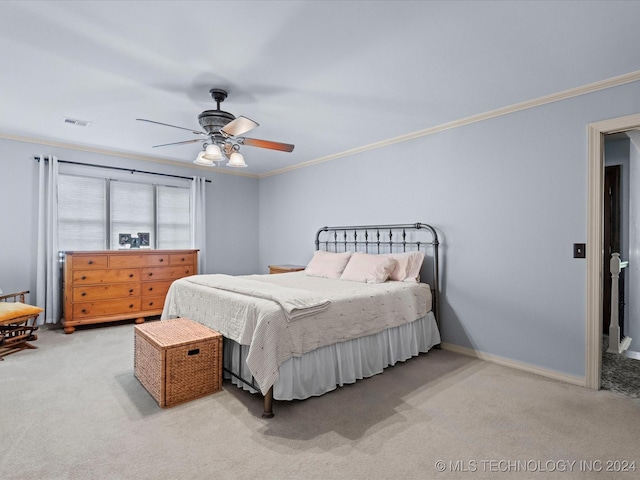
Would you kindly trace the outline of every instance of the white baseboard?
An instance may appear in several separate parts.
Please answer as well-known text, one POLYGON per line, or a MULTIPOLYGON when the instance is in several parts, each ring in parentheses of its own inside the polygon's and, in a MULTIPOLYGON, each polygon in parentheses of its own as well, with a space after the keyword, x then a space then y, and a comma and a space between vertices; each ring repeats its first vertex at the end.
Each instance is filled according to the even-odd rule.
POLYGON ((523 362, 518 361, 468 348, 453 344, 442 342, 441 348, 450 351, 500 365, 528 372, 582 387, 586 386, 586 381, 585 377, 574 376, 543 368, 523 362))

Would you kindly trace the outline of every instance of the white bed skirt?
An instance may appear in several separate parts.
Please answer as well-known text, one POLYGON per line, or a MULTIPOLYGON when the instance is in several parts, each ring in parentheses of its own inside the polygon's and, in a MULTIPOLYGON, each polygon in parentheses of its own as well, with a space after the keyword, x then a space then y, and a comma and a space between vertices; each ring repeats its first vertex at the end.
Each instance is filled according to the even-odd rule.
MULTIPOLYGON (((385 330, 379 333, 319 348, 301 356, 288 359, 279 367, 279 377, 273 386, 274 400, 299 400, 324 394, 346 384, 381 373, 383 369, 398 362, 428 351, 434 346, 440 344, 440 337, 434 314, 430 311, 427 316, 408 324, 385 330)), ((244 361, 248 352, 248 347, 243 347, 241 353, 239 344, 225 341, 224 366, 237 373, 239 361, 243 366, 241 376, 246 379, 250 379, 251 375, 244 361)), ((231 378, 232 384, 256 394, 254 389, 225 372, 225 378, 231 378)))

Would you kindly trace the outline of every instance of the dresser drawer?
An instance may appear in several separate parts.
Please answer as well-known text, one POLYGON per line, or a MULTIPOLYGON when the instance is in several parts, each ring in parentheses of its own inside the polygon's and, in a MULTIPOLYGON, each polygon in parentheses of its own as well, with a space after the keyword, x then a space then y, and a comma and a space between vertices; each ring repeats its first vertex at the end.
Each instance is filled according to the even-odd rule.
POLYGON ((145 255, 145 266, 165 266, 170 264, 169 254, 152 254, 150 255, 145 255))
POLYGON ((125 256, 121 255, 113 254, 109 256, 109 267, 113 268, 130 267, 160 266, 169 264, 169 254, 138 254, 140 255, 130 254, 125 256))
POLYGON ((141 303, 141 310, 145 311, 146 310, 160 310, 164 308, 165 295, 158 295, 156 296, 143 296, 141 303))
POLYGON ((153 280, 164 280, 181 278, 181 277, 193 275, 194 270, 193 266, 178 266, 174 267, 148 267, 142 269, 142 281, 153 280))
POLYGON ((154 296, 159 295, 165 296, 167 293, 171 284, 173 283, 173 280, 165 280, 161 281, 157 281, 145 282, 142 285, 142 295, 152 295, 154 296))
POLYGON ((97 270, 74 270, 73 273, 72 278, 74 285, 105 284, 112 283, 135 282, 140 282, 140 269, 127 269, 97 270))
POLYGON ((80 319, 83 318, 97 316, 132 313, 140 311, 141 299, 138 297, 134 298, 117 300, 109 300, 90 302, 74 303, 73 308, 73 316, 80 319))
POLYGON ((73 287, 73 302, 83 302, 96 300, 113 299, 119 299, 140 296, 141 288, 139 283, 120 283, 122 284, 99 285, 94 285, 77 287, 73 287))
POLYGON ((182 265, 195 265, 195 253, 184 253, 182 254, 169 254, 169 263, 171 266, 182 265))
POLYGON ((70 261, 71 268, 75 270, 80 269, 105 268, 108 266, 108 255, 94 255, 88 254, 86 255, 74 255, 66 261, 70 261))

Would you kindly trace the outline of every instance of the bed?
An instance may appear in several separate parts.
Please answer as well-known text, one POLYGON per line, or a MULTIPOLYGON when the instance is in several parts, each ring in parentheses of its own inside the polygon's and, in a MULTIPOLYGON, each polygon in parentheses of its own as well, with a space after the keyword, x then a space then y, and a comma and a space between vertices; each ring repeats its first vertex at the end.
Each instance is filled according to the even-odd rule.
POLYGON ((272 275, 197 275, 174 281, 167 294, 162 319, 186 317, 213 328, 224 336, 224 373, 237 386, 264 396, 264 417, 273 417, 272 400, 303 399, 324 394, 340 386, 380 373, 389 366, 439 346, 439 292, 438 238, 435 230, 425 223, 411 224, 327 227, 320 228, 316 235, 314 256, 305 271, 272 275), (412 268, 409 278, 403 277, 412 268), (398 269, 404 262, 405 270, 398 269))

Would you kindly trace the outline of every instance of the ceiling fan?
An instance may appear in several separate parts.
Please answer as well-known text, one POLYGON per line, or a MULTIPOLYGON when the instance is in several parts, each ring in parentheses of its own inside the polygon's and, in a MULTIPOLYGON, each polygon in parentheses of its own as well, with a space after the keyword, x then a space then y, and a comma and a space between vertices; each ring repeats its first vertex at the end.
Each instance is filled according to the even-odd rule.
POLYGON ((227 166, 236 167, 247 167, 239 147, 244 145, 287 152, 293 151, 295 145, 253 138, 243 137, 244 134, 260 125, 249 118, 242 116, 236 117, 230 113, 221 110, 220 105, 228 96, 227 90, 213 88, 208 92, 217 104, 217 108, 213 110, 207 110, 198 115, 198 120, 203 130, 201 131, 146 119, 135 119, 137 120, 185 130, 200 136, 201 138, 158 145, 154 145, 153 148, 203 142, 203 148, 194 162, 203 165, 214 166, 216 161, 228 160, 227 166))

